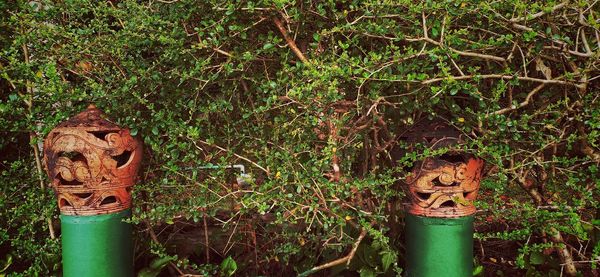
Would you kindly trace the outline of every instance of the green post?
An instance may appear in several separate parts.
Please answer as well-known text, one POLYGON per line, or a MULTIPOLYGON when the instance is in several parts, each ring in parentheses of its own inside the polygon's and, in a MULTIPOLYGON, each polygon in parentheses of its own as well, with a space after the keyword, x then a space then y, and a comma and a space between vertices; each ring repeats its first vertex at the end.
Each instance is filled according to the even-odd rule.
POLYGON ((405 228, 407 256, 407 277, 463 277, 472 276, 473 264, 473 214, 477 211, 473 203, 477 195, 481 174, 484 165, 483 160, 467 155, 456 155, 452 157, 441 157, 427 158, 413 170, 407 178, 408 194, 411 198, 412 202, 405 218, 405 228))
POLYGON ((459 277, 472 276, 473 262, 473 216, 467 216, 455 218, 440 218, 419 216, 408 213, 405 219, 406 227, 406 235, 407 239, 406 244, 408 257, 407 258, 407 276, 422 277, 459 277))
POLYGON ((410 129, 405 139, 409 146, 408 151, 415 151, 414 145, 423 144, 431 150, 445 149, 440 156, 428 157, 416 163, 405 180, 406 195, 410 197, 411 202, 408 206, 405 218, 406 258, 406 277, 468 277, 473 275, 473 225, 476 208, 473 203, 477 196, 484 166, 484 161, 470 154, 462 152, 460 145, 465 143, 463 133, 443 120, 421 120, 410 129))
POLYGON ((67 277, 72 276, 105 277, 105 276, 120 277, 133 276, 133 260, 132 229, 131 225, 123 221, 131 216, 131 210, 127 209, 121 212, 99 215, 86 216, 68 215, 61 215, 63 275, 67 277))
POLYGON ((56 191, 60 211, 63 271, 64 277, 130 277, 134 275, 133 264, 132 225, 124 221, 131 217, 131 190, 136 181, 142 155, 141 143, 129 134, 129 130, 121 128, 107 119, 103 112, 92 105, 86 110, 60 124, 50 132, 44 142, 44 160, 48 176, 52 181, 51 185, 56 191))

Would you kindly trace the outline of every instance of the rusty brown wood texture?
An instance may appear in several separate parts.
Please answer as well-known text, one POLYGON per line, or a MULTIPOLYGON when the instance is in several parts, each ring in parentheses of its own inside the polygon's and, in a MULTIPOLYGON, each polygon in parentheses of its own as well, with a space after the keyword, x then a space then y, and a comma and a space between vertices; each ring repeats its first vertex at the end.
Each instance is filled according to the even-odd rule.
POLYGON ((469 154, 463 153, 458 146, 463 143, 463 135, 454 128, 442 122, 429 121, 417 124, 405 139, 412 144, 421 143, 432 149, 447 147, 452 148, 449 152, 440 156, 425 158, 422 162, 417 162, 406 179, 406 188, 411 201, 409 212, 415 215, 431 217, 458 217, 470 215, 476 212, 476 208, 473 203, 477 196, 485 161, 469 154))
POLYGON ((47 173, 52 181, 51 185, 57 193, 58 203, 61 213, 69 215, 93 215, 118 212, 131 207, 131 188, 135 184, 142 157, 142 143, 130 135, 129 130, 121 128, 107 119, 105 114, 99 109, 92 105, 88 109, 60 124, 50 132, 44 142, 44 160, 47 173))

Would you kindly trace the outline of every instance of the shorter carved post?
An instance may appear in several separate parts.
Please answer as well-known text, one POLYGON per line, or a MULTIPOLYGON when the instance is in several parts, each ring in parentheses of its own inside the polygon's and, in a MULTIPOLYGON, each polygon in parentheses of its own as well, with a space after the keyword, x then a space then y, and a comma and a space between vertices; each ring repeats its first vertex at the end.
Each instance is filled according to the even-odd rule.
MULTIPOLYGON (((406 217, 407 261, 407 276, 427 277, 432 276, 472 276, 473 260, 473 214, 477 211, 473 203, 477 196, 484 164, 483 160, 457 150, 452 150, 444 155, 426 158, 422 161, 416 163, 406 181, 406 189, 411 201, 406 217)), ((426 122, 418 125, 407 139, 410 144, 421 143, 433 149, 455 146, 463 142, 458 131, 444 124, 432 122, 426 122)))

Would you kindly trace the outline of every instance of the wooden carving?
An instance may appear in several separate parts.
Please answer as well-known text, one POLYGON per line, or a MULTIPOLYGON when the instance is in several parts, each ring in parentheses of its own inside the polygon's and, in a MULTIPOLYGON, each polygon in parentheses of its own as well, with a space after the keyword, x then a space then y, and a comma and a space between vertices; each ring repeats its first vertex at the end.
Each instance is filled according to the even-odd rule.
POLYGON ((87 110, 60 124, 50 132, 44 143, 44 161, 48 175, 52 181, 51 185, 56 191, 58 198, 58 205, 62 214, 75 215, 92 215, 110 213, 121 211, 131 207, 131 188, 135 183, 142 156, 142 150, 141 143, 129 134, 129 130, 123 129, 106 119, 104 113, 92 105, 87 110))
POLYGON ((476 209, 473 203, 477 196, 484 164, 483 160, 472 157, 457 155, 450 159, 443 159, 450 156, 445 156, 434 158, 427 158, 413 170, 406 180, 411 201, 410 211, 412 214, 431 217, 453 217, 466 216, 475 213, 476 209))

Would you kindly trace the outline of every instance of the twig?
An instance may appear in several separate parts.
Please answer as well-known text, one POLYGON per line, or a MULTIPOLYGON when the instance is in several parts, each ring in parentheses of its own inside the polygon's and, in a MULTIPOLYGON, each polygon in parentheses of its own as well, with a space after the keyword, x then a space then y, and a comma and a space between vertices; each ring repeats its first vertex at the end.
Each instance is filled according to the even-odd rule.
MULTIPOLYGON (((579 261, 573 261, 574 264, 579 264, 592 263, 596 263, 600 262, 600 259, 595 259, 595 260, 579 261)), ((562 263, 564 264, 559 264, 562 266, 567 264, 562 263)))
POLYGON ((203 221, 204 233, 206 248, 205 252, 206 258, 206 264, 210 264, 210 248, 208 232, 208 226, 206 216, 206 210, 204 210, 203 213, 203 221))
POLYGON ((558 230, 551 226, 550 230, 551 232, 550 237, 553 242, 557 244, 556 247, 561 261, 561 265, 565 266, 565 271, 568 276, 576 276, 577 272, 574 261, 571 254, 567 248, 565 247, 566 243, 565 243, 561 234, 558 230))
MULTIPOLYGON (((37 144, 32 144, 32 147, 34 151, 35 160, 36 164, 36 170, 38 174, 38 177, 41 189, 44 190, 46 189, 43 178, 43 173, 38 146, 37 144)), ((51 239, 56 239, 55 231, 53 226, 53 222, 51 217, 47 217, 47 222, 49 230, 49 234, 51 239)), ((36 136, 34 132, 30 132, 30 142, 34 141, 36 136)))
MULTIPOLYGON (((335 147, 333 151, 332 149, 332 169, 333 171, 332 176, 330 180, 334 182, 339 182, 341 178, 341 173, 339 163, 339 158, 337 154, 336 148, 335 147)), ((327 124, 329 128, 329 139, 333 141, 337 144, 337 142, 339 138, 337 132, 337 128, 330 118, 327 122, 327 124)))
POLYGON ((542 83, 529 92, 524 101, 520 103, 516 106, 513 106, 501 109, 491 114, 494 115, 499 115, 504 114, 509 112, 523 107, 528 105, 535 94, 537 94, 540 90, 544 88, 546 84, 542 83))
MULTIPOLYGON (((510 21, 514 23, 523 21, 528 20, 530 20, 538 18, 546 14, 546 12, 542 10, 542 11, 539 12, 532 15, 521 17, 515 18, 511 18, 510 21)), ((569 3, 569 1, 565 1, 551 8, 550 13, 562 8, 569 3)))
MULTIPOLYGON (((254 7, 250 8, 244 7, 240 8, 236 8, 236 10, 247 11, 271 11, 272 9, 273 8, 268 8, 254 7)), ((215 10, 220 11, 228 11, 229 9, 230 8, 226 8, 218 7, 219 8, 215 8, 215 10)))
POLYGON ((213 48, 214 51, 224 55, 230 57, 230 58, 234 56, 231 53, 227 52, 215 47, 216 48, 213 48))
POLYGON ((443 33, 439 42, 432 39, 428 37, 428 31, 426 23, 426 17, 423 11, 422 13, 422 18, 423 38, 407 38, 406 41, 423 41, 428 42, 435 45, 439 47, 447 47, 451 51, 463 56, 468 56, 475 57, 503 62, 507 61, 505 58, 491 55, 468 52, 462 51, 443 45, 442 39, 443 37, 443 33))
MULTIPOLYGON (((569 276, 575 276, 577 272, 572 255, 569 251, 565 246, 566 244, 564 240, 560 231, 553 227, 550 227, 550 239, 556 244, 554 246, 558 253, 561 261, 564 266, 565 273, 569 276)), ((517 178, 517 182, 522 188, 528 192, 534 201, 537 206, 541 206, 546 203, 543 198, 538 189, 528 184, 528 180, 527 180, 530 170, 523 171, 522 169, 517 178)), ((511 167, 515 164, 511 159, 511 167)))
POLYGON ((422 11, 422 22, 423 34, 425 39, 428 39, 428 31, 426 23, 426 17, 424 11, 422 11))
POLYGON ((439 43, 441 44, 445 43, 443 41, 445 32, 445 28, 447 19, 447 13, 443 16, 442 25, 440 35, 439 43))
POLYGON ((457 69, 461 76, 465 76, 465 75, 458 65, 456 63, 453 58, 449 55, 447 55, 454 67, 457 69))
POLYGON ((495 74, 488 74, 484 75, 476 75, 456 76, 452 76, 440 78, 435 78, 427 80, 421 82, 422 85, 425 85, 442 81, 450 79, 459 80, 471 79, 475 78, 486 79, 503 79, 507 80, 516 79, 524 81, 538 82, 539 83, 548 84, 571 85, 579 88, 581 85, 573 82, 563 81, 554 79, 550 80, 535 78, 522 76, 518 76, 495 74))
POLYGON ((278 29, 283 36, 287 43, 287 44, 297 57, 305 64, 309 64, 308 60, 296 45, 295 41, 291 38, 285 29, 281 21, 276 17, 275 18, 274 16, 273 21, 278 29))
POLYGON ((578 51, 572 50, 567 49, 566 46, 559 46, 551 45, 547 45, 542 48, 546 49, 549 49, 562 51, 562 52, 570 54, 581 57, 592 57, 594 54, 594 52, 587 53, 583 53, 578 51))
POLYGON ((585 31, 584 29, 581 29, 581 35, 583 46, 584 44, 584 49, 585 49, 587 54, 593 54, 593 53, 590 47, 586 36, 585 31))
POLYGON ((227 149, 215 144, 212 144, 202 140, 197 140, 207 145, 212 146, 220 150, 230 153, 236 157, 243 160, 248 162, 257 167, 263 171, 268 175, 269 175, 269 171, 263 167, 259 165, 255 162, 247 158, 237 154, 227 149))
POLYGON ((476 53, 472 52, 467 52, 455 49, 451 47, 443 45, 437 41, 434 40, 427 37, 423 38, 413 39, 406 39, 409 41, 425 41, 435 45, 439 47, 446 47, 451 51, 462 56, 464 56, 475 57, 484 59, 497 61, 501 62, 505 62, 507 60, 506 59, 502 57, 485 54, 476 53))
POLYGON ((363 240, 367 233, 367 231, 364 227, 363 229, 362 227, 361 232, 352 249, 348 256, 349 257, 346 263, 346 266, 350 266, 349 265, 353 258, 361 241, 363 240))
MULTIPOLYGON (((161 244, 157 236, 149 222, 146 221, 144 222, 148 230, 148 232, 152 240, 153 241, 158 244, 161 245, 161 244)), ((171 261, 169 261, 169 265, 182 276, 185 274, 171 261)))
MULTIPOLYGON (((117 17, 118 20, 120 24, 123 29, 125 28, 125 26, 123 22, 120 18, 121 17, 117 17)), ((114 9, 116 9, 114 5, 111 1, 108 1, 109 5, 114 9)))
POLYGON ((347 256, 332 261, 313 268, 302 273, 297 276, 300 277, 305 277, 322 270, 325 269, 346 263, 346 266, 348 266, 352 259, 355 254, 358 247, 366 235, 366 229, 363 228, 359 236, 355 242, 351 251, 347 256))
MULTIPOLYGON (((38 146, 35 142, 36 134, 34 131, 30 131, 29 134, 31 147, 33 148, 35 159, 36 165, 36 169, 40 185, 41 190, 45 190, 46 188, 43 178, 43 170, 39 151, 38 146)), ((26 90, 29 100, 25 101, 27 107, 30 114, 32 113, 33 105, 33 95, 32 84, 30 80, 26 80, 26 90)), ((46 221, 48 226, 49 232, 51 239, 56 239, 52 218, 48 217, 46 221)), ((22 46, 25 64, 30 64, 28 48, 25 43, 22 46)))

